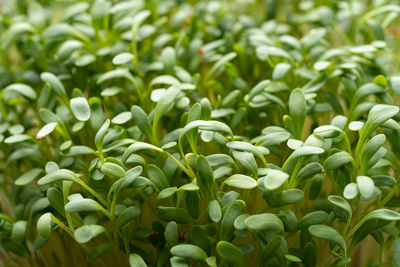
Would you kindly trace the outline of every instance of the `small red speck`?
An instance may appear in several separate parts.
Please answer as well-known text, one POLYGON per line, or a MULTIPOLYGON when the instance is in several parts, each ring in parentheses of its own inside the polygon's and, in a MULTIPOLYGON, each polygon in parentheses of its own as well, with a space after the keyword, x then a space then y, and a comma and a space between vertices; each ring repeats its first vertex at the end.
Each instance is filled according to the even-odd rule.
POLYGON ((182 243, 185 241, 186 232, 183 230, 179 233, 179 242, 182 243))
POLYGON ((397 37, 398 35, 398 30, 393 28, 389 28, 391 29, 387 29, 387 33, 393 36, 397 37))
POLYGON ((45 136, 37 135, 36 138, 37 141, 39 141, 43 139, 44 137, 45 136))
POLYGON ((152 232, 148 234, 148 237, 156 237, 158 234, 158 232, 153 230, 152 232))
POLYGON ((182 24, 182 27, 186 27, 185 28, 189 26, 191 18, 193 17, 193 13, 188 13, 188 14, 182 24))
POLYGON ((202 48, 199 49, 199 54, 202 55, 204 54, 204 49, 202 48))

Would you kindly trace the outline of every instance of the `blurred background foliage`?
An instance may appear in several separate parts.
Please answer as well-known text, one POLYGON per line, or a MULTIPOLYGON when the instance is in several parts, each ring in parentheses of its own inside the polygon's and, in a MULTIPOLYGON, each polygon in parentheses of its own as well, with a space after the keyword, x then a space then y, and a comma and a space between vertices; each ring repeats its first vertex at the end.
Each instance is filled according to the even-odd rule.
MULTIPOLYGON (((49 205, 41 207, 47 188, 37 190, 37 185, 23 187, 15 185, 15 180, 33 167, 45 169, 49 160, 67 168, 87 173, 92 159, 84 153, 61 152, 62 141, 72 140, 74 144, 94 147, 93 139, 105 118, 115 118, 118 114, 129 111, 133 104, 139 105, 149 114, 154 111, 156 103, 165 90, 161 85, 170 82, 154 80, 162 75, 173 76, 197 89, 180 96, 174 110, 161 120, 158 130, 161 145, 165 145, 169 139, 160 139, 174 130, 185 126, 190 106, 207 96, 213 109, 210 118, 223 121, 244 141, 259 137, 265 127, 284 124, 282 117, 289 112, 289 98, 294 88, 301 88, 307 91, 308 116, 301 131, 288 131, 293 138, 305 141, 319 125, 329 124, 336 115, 351 116, 352 89, 367 83, 374 83, 391 89, 387 92, 368 95, 367 107, 359 107, 357 116, 349 120, 365 120, 369 110, 375 104, 399 105, 398 89, 388 84, 388 80, 399 72, 399 2, 386 0, 366 1, 325 0, 315 1, 274 0, 176 1, 134 0, 125 5, 118 1, 64 1, 0 0, 0 89, 15 83, 28 84, 36 93, 25 98, 3 93, 0 105, 2 117, 0 128, 0 173, 3 190, 1 194, 2 260, 6 266, 123 266, 128 262, 119 248, 110 250, 106 256, 90 263, 86 261, 87 253, 74 239, 60 231, 55 231, 47 244, 33 241, 36 234, 33 226, 25 244, 11 241, 11 224, 20 219, 36 222, 39 215, 55 209, 49 205), (62 99, 45 86, 40 75, 44 72, 54 73, 63 82, 69 96, 74 94, 74 87, 81 91, 75 94, 87 97, 93 115, 87 125, 73 119, 62 99), (66 125, 63 129, 57 128, 58 135, 39 140, 32 139, 47 121, 38 115, 38 110, 45 107, 58 115, 66 125), (126 71, 111 83, 106 73, 120 67, 126 71), (121 63, 116 56, 129 52, 133 57, 121 63), (261 81, 271 80, 261 87, 264 93, 257 93, 254 89, 261 81), (9 136, 27 135, 14 143, 9 136), (29 212, 36 203, 37 214, 29 212)), ((393 248, 393 237, 383 250, 377 251, 375 239, 370 235, 353 252, 351 266, 380 266, 393 264, 392 259, 384 262, 386 252, 391 255, 393 248)), ((398 132, 390 128, 385 130, 389 145, 391 167, 383 166, 384 173, 396 177, 399 173, 400 142, 398 132)), ((292 150, 284 145, 270 148, 269 162, 281 166, 292 150)), ((308 199, 294 208, 299 218, 314 209, 314 199, 308 199)), ((140 243, 141 250, 157 255, 157 243, 147 235, 147 242, 140 243)), ((199 145, 199 153, 207 155, 224 151, 212 143, 199 145)), ((141 218, 141 224, 151 228, 158 217, 148 210, 141 218)), ((137 128, 125 126, 123 137, 141 136, 137 128)), ((265 205, 260 196, 254 203, 249 202, 250 209, 257 211, 265 205)), ((318 256, 322 259, 328 258, 328 245, 324 244, 318 256)), ((353 146, 357 141, 359 136, 350 131, 349 136, 353 146)), ((328 196, 332 186, 329 182, 320 197, 328 196)), ((286 240, 290 244, 297 244, 297 238, 289 235, 286 240)), ((162 169, 164 162, 157 158, 152 160, 162 169)), ((251 266, 255 266, 257 259, 247 256, 251 266)), ((394 200, 391 207, 399 207, 394 200)), ((203 141, 210 139, 204 134, 203 141)))

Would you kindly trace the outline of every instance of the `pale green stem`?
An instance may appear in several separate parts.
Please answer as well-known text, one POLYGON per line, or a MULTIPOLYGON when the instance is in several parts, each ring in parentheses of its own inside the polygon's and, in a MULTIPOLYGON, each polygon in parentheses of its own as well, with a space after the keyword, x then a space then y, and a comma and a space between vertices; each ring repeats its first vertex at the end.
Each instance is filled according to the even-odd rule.
POLYGON ((107 207, 107 201, 103 200, 105 199, 103 198, 89 186, 85 183, 79 178, 77 178, 77 183, 79 184, 85 189, 99 200, 103 205, 107 207))
POLYGON ((50 214, 51 218, 52 221, 58 225, 64 230, 73 238, 74 238, 74 236, 73 231, 69 228, 63 223, 59 220, 52 214, 50 214))
POLYGON ((98 153, 101 163, 104 164, 104 157, 101 145, 99 148, 98 146, 98 153))
POLYGON ((118 193, 116 191, 113 196, 112 202, 111 204, 111 208, 110 210, 112 221, 116 220, 115 219, 115 208, 118 197, 118 193))
POLYGON ((295 180, 296 176, 300 169, 304 158, 299 158, 297 162, 295 167, 289 179, 288 188, 291 188, 296 186, 295 180))
POLYGON ((400 177, 399 177, 396 182, 396 183, 393 187, 392 189, 385 197, 381 202, 380 205, 380 207, 384 207, 390 200, 399 189, 400 185, 400 177))

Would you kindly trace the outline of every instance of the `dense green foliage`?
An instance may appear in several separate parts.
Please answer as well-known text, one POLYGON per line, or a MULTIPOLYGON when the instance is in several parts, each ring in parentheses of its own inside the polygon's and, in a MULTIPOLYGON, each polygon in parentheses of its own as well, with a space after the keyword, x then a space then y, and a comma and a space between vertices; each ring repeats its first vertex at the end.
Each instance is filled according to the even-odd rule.
POLYGON ((75 1, 18 0, 8 1, 0 8, 0 205, 0 253, 4 266, 239 266, 400 266, 399 208, 400 166, 399 103, 400 90, 398 33, 400 6, 391 0, 361 1, 230 0, 222 1, 135 0, 118 2, 109 0, 75 1))

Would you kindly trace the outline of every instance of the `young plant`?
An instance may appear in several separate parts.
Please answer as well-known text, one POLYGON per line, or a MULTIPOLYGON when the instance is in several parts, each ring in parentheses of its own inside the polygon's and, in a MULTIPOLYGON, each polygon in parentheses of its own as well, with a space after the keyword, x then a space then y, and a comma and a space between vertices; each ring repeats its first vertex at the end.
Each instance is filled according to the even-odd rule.
POLYGON ((396 74, 399 63, 397 43, 400 7, 396 1, 188 1, 122 1, 94 0, 85 2, 8 1, 2 8, 0 19, 0 169, 1 185, 0 232, 1 262, 6 266, 177 266, 371 266, 400 265, 399 209, 400 165, 399 111, 400 77, 396 74))

